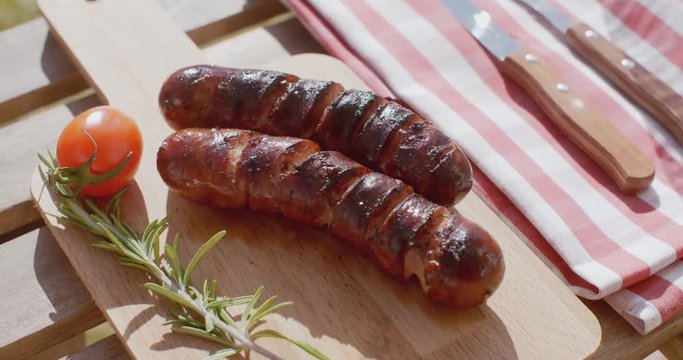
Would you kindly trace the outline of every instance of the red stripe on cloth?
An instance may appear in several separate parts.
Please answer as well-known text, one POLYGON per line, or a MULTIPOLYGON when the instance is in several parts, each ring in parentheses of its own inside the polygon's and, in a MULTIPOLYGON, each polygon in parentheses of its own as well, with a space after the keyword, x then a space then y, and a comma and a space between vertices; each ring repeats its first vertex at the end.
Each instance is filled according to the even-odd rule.
MULTIPOLYGON (((476 107, 464 99, 432 65, 395 28, 378 13, 361 1, 341 0, 345 5, 368 30, 368 34, 375 37, 393 56, 399 62, 407 69, 422 74, 415 81, 445 101, 453 111, 468 115, 473 120, 469 122, 483 137, 484 133, 490 144, 500 154, 518 154, 515 160, 515 166, 522 175, 540 194, 544 199, 567 223, 589 254, 595 259, 618 274, 627 282, 631 284, 650 275, 649 267, 646 263, 627 252, 612 240, 608 238, 565 191, 558 187, 538 165, 503 131, 476 107)), ((481 61, 493 65, 485 56, 481 61)), ((474 49, 474 53, 481 53, 480 49, 474 49)))
POLYGON ((683 308, 683 291, 674 284, 667 280, 657 275, 653 276, 628 288, 632 292, 642 297, 650 302, 657 308, 660 313, 662 318, 662 323, 671 318, 676 312, 683 308))
POLYGON ((683 70, 683 38, 676 31, 671 28, 657 16, 653 14, 645 7, 633 0, 596 0, 601 4, 623 23, 642 38, 654 47, 674 64, 683 70))
MULTIPOLYGON (((678 192, 683 192, 683 168, 679 162, 672 157, 669 151, 676 152, 673 148, 669 150, 655 139, 649 130, 640 125, 626 110, 602 89, 565 59, 550 49, 519 26, 506 10, 493 2, 485 1, 481 3, 481 8, 489 12, 495 20, 497 24, 515 36, 517 40, 525 45, 528 49, 542 54, 543 58, 567 78, 571 80, 573 86, 605 114, 615 119, 619 119, 617 125, 621 131, 627 135, 634 143, 645 145, 639 147, 644 153, 656 161, 658 179, 678 192)), ((639 211, 648 211, 652 206, 640 207, 636 204, 630 202, 629 207, 639 211)), ((621 201, 626 201, 637 198, 630 196, 621 196, 621 201)))
MULTIPOLYGON (((440 10, 438 1, 414 1, 409 4, 447 38, 460 53, 465 54, 469 64, 478 72, 483 80, 503 98, 507 97, 508 103, 520 102, 522 90, 514 84, 505 82, 494 67, 480 55, 481 51, 475 41, 462 36, 462 30, 449 14, 440 10)), ((609 192, 605 195, 615 207, 634 222, 643 222, 645 231, 663 237, 683 249, 683 239, 675 236, 676 231, 672 231, 672 227, 677 225, 667 217, 653 209, 651 205, 639 198, 623 195, 617 192, 609 192), (648 210, 645 215, 633 213, 632 208, 637 206, 648 210)), ((543 135, 546 140, 551 143, 565 137, 553 126, 546 128, 536 119, 547 119, 537 106, 531 102, 528 96, 523 95, 528 101, 523 109, 519 103, 515 106, 538 133, 543 135)), ((594 175, 602 176, 599 182, 611 184, 611 180, 589 159, 576 147, 576 146, 566 142, 565 147, 572 158, 581 157, 585 159, 587 163, 576 169, 593 187, 602 188, 595 179, 594 175)), ((625 279, 625 286, 641 279, 625 279)), ((495 21, 500 20, 500 14, 496 11, 495 21)), ((571 163, 569 156, 564 157, 571 163)), ((594 240, 599 243, 599 238, 594 240)))
POLYGON ((599 293, 599 289, 595 286, 576 274, 535 227, 519 210, 510 200, 506 195, 502 193, 488 177, 474 164, 472 164, 475 187, 475 192, 488 204, 492 204, 494 208, 519 230, 535 249, 539 251, 551 264, 565 279, 569 285, 582 288, 591 292, 596 297, 599 293))
POLYGON ((303 24, 315 31, 310 31, 317 39, 331 54, 340 59, 352 68, 357 75, 380 96, 395 99, 395 95, 373 71, 369 69, 356 53, 343 39, 325 19, 319 16, 307 1, 290 1, 289 4, 292 10, 303 20, 303 24))
MULTIPOLYGON (((476 165, 473 164, 474 191, 487 203, 491 205, 503 215, 520 231, 536 250, 543 254, 537 254, 546 258, 560 273, 570 285, 586 289, 595 295, 599 294, 599 289, 576 274, 550 245, 532 224, 519 210, 476 165)), ((314 34, 321 34, 319 40, 326 50, 341 59, 378 94, 383 89, 377 89, 373 80, 378 78, 374 71, 364 62, 358 59, 348 48, 348 43, 329 37, 339 37, 337 33, 329 30, 330 26, 306 1, 298 0, 289 1, 290 8, 305 22, 314 34)), ((386 86, 382 82, 382 87, 386 86)))
MULTIPOLYGON (((610 114, 614 111, 615 118, 622 119, 634 120, 634 122, 628 122, 626 128, 622 128, 620 123, 620 129, 632 138, 637 144, 648 144, 652 146, 640 147, 647 155, 656 160, 657 170, 657 178, 664 182, 679 193, 683 193, 683 167, 677 160, 673 158, 669 151, 675 152, 674 147, 667 147, 656 141, 649 131, 649 129, 640 129, 645 131, 645 135, 636 127, 637 122, 618 104, 611 97, 607 96, 607 102, 603 103, 606 99, 601 99, 600 105, 603 110, 610 114), (639 137, 635 139, 636 133, 640 133, 639 137)), ((591 91, 599 89, 590 82, 586 83, 585 75, 578 84, 583 92, 591 96, 591 91)), ((549 0, 566 13, 570 15, 570 11, 563 5, 561 1, 553 0, 549 0)), ((644 209, 637 208, 633 209, 638 212, 644 211, 644 209)), ((663 21, 661 26, 667 26, 663 21)))
MULTIPOLYGON (((683 238, 679 234, 683 233, 683 226, 678 225, 674 220, 637 196, 625 195, 616 190, 610 178, 591 160, 583 154, 578 154, 582 151, 573 145, 573 151, 568 152, 573 159, 579 156, 587 161, 576 170, 623 215, 645 232, 669 244, 676 249, 677 258, 683 256, 683 238)), ((571 79, 573 85, 604 112, 620 119, 620 129, 629 128, 634 143, 643 145, 643 140, 663 148, 660 144, 608 95, 584 75, 565 60, 531 36, 526 36, 523 40, 524 45, 538 53, 569 79, 571 79)), ((518 107, 519 113, 524 115, 532 126, 549 142, 553 143, 553 138, 564 137, 555 126, 548 128, 541 125, 536 119, 548 120, 535 104, 527 107, 526 111, 518 107)), ((513 34, 521 34, 525 33, 505 10, 491 2, 482 2, 481 8, 489 12, 498 25, 513 34)), ((493 89, 497 86, 499 95, 504 93, 501 84, 495 84, 495 76, 482 76, 493 89)), ((432 14, 439 17, 437 25, 446 25, 453 22, 443 18, 443 14, 432 14)), ((453 30, 449 34, 443 33, 452 43, 459 42, 453 30)), ((425 10, 439 5, 428 0, 421 3, 425 10)), ((640 147, 653 159, 659 155, 653 151, 647 151, 651 146, 640 147)), ((479 72, 486 71, 480 63, 474 62, 470 64, 479 72)), ((666 184, 666 180, 659 172, 664 170, 660 164, 657 169, 659 180, 666 184)), ((681 165, 676 162, 673 172, 681 172, 681 165)), ((683 189, 674 189, 680 193, 683 189)))
POLYGON ((643 335, 650 331, 661 324, 661 315, 656 307, 645 299, 625 288, 614 294, 608 296, 604 298, 605 302, 611 306, 622 317, 639 333, 643 335), (647 312, 648 308, 656 311, 656 315, 647 312))
MULTIPOLYGON (((646 134, 649 138, 646 143, 652 145, 641 149, 649 156, 657 161, 657 178, 661 180, 679 193, 683 193, 683 167, 668 151, 676 152, 675 148, 663 146, 652 137, 648 129, 644 129, 646 134)), ((620 105, 608 97, 610 102, 600 104, 604 110, 610 113, 614 111, 618 112, 616 118, 634 120, 620 105)), ((658 22, 651 32, 659 34, 662 31, 676 34, 680 37, 678 33, 646 9, 648 17, 654 17, 658 22), (665 28, 667 30, 660 30, 665 28)), ((562 10, 567 14, 571 13, 564 5, 562 1, 554 0, 549 0, 562 10)), ((636 129, 635 122, 630 124, 628 128, 621 130, 632 136, 631 129, 636 129)), ((626 8, 634 6, 643 7, 634 1, 632 6, 630 2, 621 5, 626 8)), ((582 87, 582 91, 587 93, 598 87, 589 86, 588 88, 582 87)), ((641 144, 642 138, 635 139, 638 144, 641 144)), ((683 63, 683 56, 678 56, 679 61, 683 63)), ((636 207, 635 211, 640 212, 644 210, 636 207)))

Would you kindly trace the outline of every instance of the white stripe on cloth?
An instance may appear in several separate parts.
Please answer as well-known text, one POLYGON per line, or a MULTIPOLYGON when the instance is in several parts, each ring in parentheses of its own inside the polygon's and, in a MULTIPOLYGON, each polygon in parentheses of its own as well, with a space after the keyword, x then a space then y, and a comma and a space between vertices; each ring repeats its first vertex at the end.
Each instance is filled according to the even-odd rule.
MULTIPOLYGON (((595 0, 576 0, 571 2, 562 2, 563 6, 574 16, 579 20, 594 28, 643 66, 678 93, 683 96, 683 77, 679 68, 646 41, 632 31, 608 10, 595 0), (586 7, 593 9, 593 11, 585 11, 586 7)), ((683 163, 683 146, 661 125, 650 118, 634 104, 624 97, 615 96, 617 90, 607 86, 606 90, 610 92, 610 96, 618 101, 619 105, 643 125, 664 148, 668 155, 680 163, 683 163), (649 119, 644 122, 645 118, 649 119)), ((596 72, 595 76, 601 76, 596 72)))
MULTIPOLYGON (((396 28, 449 82, 463 96, 471 103, 483 112, 512 138, 552 179, 567 194, 572 194, 572 198, 581 209, 608 237, 612 239, 628 252, 647 263, 654 273, 676 260, 675 250, 670 245, 655 238, 633 223, 607 201, 595 187, 590 184, 583 178, 575 175, 577 170, 575 165, 570 164, 565 157, 557 152, 555 147, 546 141, 504 101, 496 95, 470 66, 456 48, 423 18, 404 3, 387 0, 365 2, 372 7, 390 23, 399 24, 396 28)), ((517 185, 510 182, 507 174, 495 168, 484 168, 485 173, 492 178, 497 185, 507 183, 511 189, 517 185)), ((581 274, 585 279, 599 287, 604 296, 608 293, 605 289, 618 290, 617 284, 597 283, 591 274, 581 274)), ((557 228, 543 234, 556 249, 560 243, 557 238, 564 238, 567 234, 558 234, 557 228)), ((548 221, 544 212, 530 217, 533 223, 537 225, 548 221)), ((449 119, 429 117, 443 127, 448 125, 449 119)), ((525 196, 516 189, 518 196, 512 196, 512 200, 522 209, 519 199, 525 196)), ((477 147, 468 149, 468 153, 475 157, 481 150, 477 147)), ((566 256, 567 250, 560 254, 566 256)), ((575 264, 568 260, 569 265, 575 264)))
POLYGON ((632 325, 640 334, 646 334, 662 324, 662 320, 661 315, 658 309, 651 302, 628 290, 624 289, 603 299, 632 325))
POLYGON ((573 293, 581 297, 592 300, 597 300, 603 298, 599 294, 591 290, 581 286, 573 285, 571 283, 551 260, 532 242, 527 239, 522 239, 525 243, 544 264, 552 271, 554 275, 558 277, 573 293))
POLYGON ((600 283, 610 283, 616 288, 621 287, 621 278, 611 270, 591 259, 589 255, 557 214, 507 161, 488 145, 484 139, 435 95, 419 85, 385 48, 371 36, 367 36, 367 29, 338 1, 314 0, 310 2, 317 6, 317 11, 339 30, 344 32, 347 41, 357 48, 362 48, 367 55, 365 60, 373 66, 392 89, 403 99, 410 101, 417 111, 430 114, 430 118, 448 118, 450 122, 442 128, 448 135, 456 139, 463 148, 479 147, 481 151, 476 157, 476 163, 483 167, 499 169, 507 174, 509 180, 516 183, 530 204, 536 204, 535 211, 543 215, 549 220, 541 226, 547 231, 558 231, 566 235, 562 244, 574 244, 569 246, 573 249, 568 259, 577 266, 578 271, 595 275, 600 283))
MULTIPOLYGON (((668 149, 668 153, 679 162, 683 164, 683 146, 661 125, 644 112, 628 99, 623 96, 594 69, 572 53, 564 43, 558 41, 556 37, 541 24, 534 20, 533 15, 513 2, 496 0, 499 5, 510 13, 517 24, 526 31, 524 36, 534 37, 548 48, 564 59, 603 91, 623 109, 639 124, 641 128, 634 128, 633 131, 646 132, 652 135, 657 142, 661 144, 664 149, 668 149)), ((656 179, 649 189, 638 194, 639 197, 675 222, 683 225, 683 202, 678 192, 670 186, 656 179)), ((621 124, 627 119, 622 119, 621 124)), ((682 76, 679 81, 683 82, 682 76)), ((658 177, 663 175, 658 173, 658 177)))
MULTIPOLYGON (((623 50, 651 72, 668 84, 676 91, 683 96, 683 79, 680 68, 663 55, 654 47, 635 33, 618 18, 597 1, 593 0, 575 0, 571 1, 562 1, 562 5, 575 17, 588 24, 623 50), (590 12, 585 9, 592 9, 590 12)), ((679 18, 681 13, 676 13, 679 18)))
MULTIPOLYGON (((600 75, 589 70, 587 66, 577 63, 572 54, 562 48, 552 48, 598 85, 624 109, 668 151, 670 155, 680 163, 682 158, 683 151, 680 145, 664 128, 626 99, 620 96, 607 84, 601 84, 600 75)), ((643 334, 651 331, 662 323, 662 314, 655 304, 641 297, 629 290, 625 289, 607 297, 608 303, 618 312, 638 331, 643 334)), ((660 68, 662 63, 680 75, 671 80, 683 84, 683 79, 674 64, 670 63, 668 59, 633 33, 618 19, 597 3, 592 5, 563 2, 566 7, 575 5, 580 15, 601 14, 600 19, 607 18, 618 27, 620 33, 624 33, 636 39, 639 46, 645 43, 648 50, 642 54, 647 55, 647 59, 633 57, 651 70, 656 66, 646 64, 647 61, 659 56, 660 68), (600 9, 600 11, 585 11, 588 5, 592 9, 600 9)), ((663 184, 656 178, 650 190, 640 193, 638 196, 665 214, 677 224, 682 224, 681 217, 683 206, 680 194, 667 185, 663 184)), ((668 266, 656 275, 669 281, 679 289, 683 289, 683 264, 679 261, 668 266)), ((552 47, 553 42, 542 38, 543 32, 530 28, 537 23, 514 13, 514 18, 520 27, 524 28, 527 34, 540 38, 541 42, 552 47)), ((667 312, 667 319, 671 316, 671 312, 679 309, 682 299, 678 299, 670 292, 661 295, 659 300, 665 303, 674 303, 665 305, 668 309, 660 309, 667 312)), ((509 9, 515 7, 514 3, 498 0, 500 6, 509 9)), ((573 291, 579 295, 586 292, 582 288, 572 287, 573 291)), ((586 19, 581 20, 596 28, 596 24, 586 19)), ((678 10, 677 17, 682 13, 683 8, 678 10)), ((608 37, 608 31, 600 31, 608 37)))
POLYGON ((675 285, 683 292, 683 261, 677 261, 675 263, 658 273, 659 276, 669 281, 675 285))
MULTIPOLYGON (((417 110, 432 119, 443 118, 454 122, 442 127, 447 134, 456 139, 469 154, 471 146, 480 146, 485 140, 461 118, 455 115, 448 105, 420 84, 400 62, 370 34, 360 21, 339 2, 316 0, 315 4, 319 13, 324 16, 374 71, 380 75, 397 94, 417 110)), ((507 172, 513 175, 512 182, 521 187, 519 194, 506 183, 502 184, 492 178, 505 193, 514 198, 516 194, 525 196, 515 203, 527 211, 527 217, 534 218, 528 214, 537 211, 539 216, 550 217, 554 224, 564 222, 555 210, 545 203, 539 193, 532 189, 526 179, 517 172, 486 143, 487 155, 471 156, 481 168, 507 172)), ((662 300, 653 298, 653 303, 627 289, 608 296, 607 301, 641 332, 647 332, 662 323, 662 315, 654 303, 660 304, 664 310, 667 306, 662 300)), ((592 259, 568 228, 561 228, 558 233, 563 235, 557 249, 562 255, 579 261, 566 260, 577 274, 597 274, 606 278, 599 281, 609 281, 610 276, 620 279, 618 275, 592 259), (584 252, 577 255, 577 248, 584 252)), ((651 190, 641 194, 640 197, 680 224, 682 203, 681 195, 657 178, 651 190)), ((650 130, 647 123, 648 119, 641 115, 640 111, 602 82, 601 78, 569 55, 569 62, 594 83, 599 86, 634 118, 640 127, 650 130)), ((662 130, 659 137, 655 126, 654 137, 657 142, 664 143, 671 156, 681 162, 681 147, 667 145, 670 135, 662 130)), ((683 278, 673 268, 677 265, 671 265, 661 272, 660 277, 671 276, 669 280, 679 289, 683 278)), ((657 57, 667 66, 676 66, 646 43, 650 51, 649 58, 657 57)), ((587 288, 571 287, 577 294, 594 298, 605 294, 593 294, 587 288)), ((605 17, 612 18, 612 25, 626 29, 632 36, 637 37, 615 17, 608 13, 605 17)), ((559 230, 544 224, 534 223, 542 233, 559 230)), ((549 48, 554 52, 562 52, 563 48, 557 44, 557 39, 551 39, 549 48)), ((589 0, 579 0, 584 3, 593 3, 593 7, 606 11, 601 5, 589 0)), ((601 31, 599 27, 589 21, 582 19, 606 35, 610 30, 601 31)), ((399 30, 403 23, 392 21, 394 14, 388 16, 391 24, 398 24, 399 30)), ((636 60, 648 67, 648 63, 633 55, 636 60)), ((547 258, 539 252, 543 261, 550 264, 547 258)), ((666 81, 666 76, 650 69, 666 81)), ((505 2, 498 0, 502 6, 512 6, 505 2)), ((652 298, 646 288, 643 294, 652 298)), ((639 248, 640 251, 652 251, 648 248, 639 248)), ((482 81, 478 76, 471 81, 482 81)), ((584 9, 582 15, 591 14, 584 9)), ((434 67, 434 60, 427 57, 434 67)), ((562 277, 558 270, 554 269, 558 276, 562 277)), ((666 294, 667 302, 672 295, 666 294)), ((639 40, 639 47, 645 41, 639 40)), ((377 12, 386 16, 387 12, 377 12)), ((547 46, 549 42, 540 42, 547 46)), ((680 77, 676 81, 683 83, 680 77)), ((660 268, 659 264, 651 268, 660 268)), ((481 109, 481 104, 474 104, 481 109)), ((490 177, 491 172, 485 171, 490 177)))
POLYGON ((649 189, 638 194, 637 196, 656 207, 661 212, 665 214, 674 222, 680 225, 683 225, 683 217, 680 215, 683 214, 683 200, 680 194, 663 184, 655 177, 650 189, 649 189))
POLYGON ((675 31, 680 35, 683 36, 683 22, 681 22, 681 14, 683 14, 683 3, 669 0, 637 0, 640 5, 647 9, 665 23, 670 28, 675 31))

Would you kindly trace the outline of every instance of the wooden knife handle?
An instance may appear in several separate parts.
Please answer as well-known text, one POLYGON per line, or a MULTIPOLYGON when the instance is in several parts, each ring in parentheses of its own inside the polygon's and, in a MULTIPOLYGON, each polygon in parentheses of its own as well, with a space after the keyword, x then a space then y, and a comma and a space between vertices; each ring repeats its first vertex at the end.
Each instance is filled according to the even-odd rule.
POLYGON ((654 168, 652 162, 599 111, 579 96, 571 86, 551 67, 536 55, 528 51, 522 50, 509 55, 500 63, 501 71, 517 82, 535 101, 555 124, 602 168, 615 182, 623 193, 633 193, 648 186, 654 178, 654 168))
POLYGON ((568 29, 565 35, 566 41, 572 49, 585 59, 662 124, 683 144, 683 98, 666 84, 642 66, 629 57, 621 50, 584 23, 578 23, 568 29))

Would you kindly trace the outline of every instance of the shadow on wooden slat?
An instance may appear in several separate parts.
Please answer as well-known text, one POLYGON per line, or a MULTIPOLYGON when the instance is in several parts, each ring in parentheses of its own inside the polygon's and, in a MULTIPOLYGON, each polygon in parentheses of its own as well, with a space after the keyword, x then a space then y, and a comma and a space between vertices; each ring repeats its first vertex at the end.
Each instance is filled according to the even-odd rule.
POLYGON ((45 19, 41 17, 0 33, 0 43, 7 44, 17 44, 13 47, 8 45, 2 59, 5 66, 0 71, 0 77, 14 80, 2 84, 3 88, 0 92, 0 123, 13 119, 37 108, 56 101, 64 97, 84 89, 87 85, 75 70, 68 56, 63 52, 54 38, 48 31, 45 19))
POLYGON ((28 200, 1 210, 0 211, 0 244, 4 243, 27 233, 44 225, 43 221, 35 207, 32 201, 28 200))
MULTIPOLYGON (((0 53, 0 61, 4 65, 0 70, 0 79, 12 78, 18 76, 22 77, 10 83, 3 83, 0 89, 0 123, 14 119, 38 108, 52 103, 86 89, 89 85, 74 66, 71 60, 52 33, 48 31, 48 26, 44 18, 41 17, 7 30, 0 31, 0 44, 7 45, 4 53, 0 53)), ((173 14, 174 19, 188 34, 197 45, 203 45, 218 37, 223 36, 285 12, 286 8, 275 0, 250 0, 242 4, 241 10, 229 0, 215 0, 198 5, 191 1, 165 0, 162 5, 173 14), (208 4, 212 8, 206 9, 202 8, 208 4)))
POLYGON ((200 47, 220 37, 225 36, 278 15, 286 12, 287 8, 278 1, 266 0, 250 0, 245 3, 240 13, 211 22, 193 29, 187 32, 188 36, 200 47))
POLYGON ((326 53, 325 49, 312 36, 300 22, 297 18, 293 18, 274 25, 270 26, 264 28, 270 35, 277 39, 280 45, 291 55, 306 53, 326 53), (298 26, 292 26, 294 22, 298 26))
POLYGON ((0 166, 4 171, 2 187, 0 185, 0 243, 11 238, 2 234, 10 234, 15 237, 27 232, 42 224, 39 214, 30 198, 28 186, 31 175, 39 162, 37 154, 41 153, 45 154, 48 149, 54 151, 55 145, 62 128, 77 114, 91 107, 102 104, 93 96, 89 96, 62 106, 54 107, 15 122, 8 122, 0 124, 0 152, 13 154, 0 158, 0 166))
POLYGON ((90 299, 90 295, 79 280, 74 274, 63 253, 48 229, 44 227, 39 230, 38 239, 33 260, 35 275, 45 294, 53 305, 54 311, 49 314, 50 319, 55 323, 51 330, 55 332, 50 336, 55 343, 83 332, 105 321, 100 311, 90 299), (59 256, 53 255, 59 252, 59 256))
POLYGON ((90 360, 94 359, 103 360, 130 360, 131 358, 126 352, 123 346, 115 335, 112 335, 101 340, 82 350, 77 353, 66 356, 65 360, 90 360))
POLYGON ((91 300, 88 293, 73 272, 67 260, 46 227, 42 227, 0 246, 0 273, 2 277, 0 284, 0 291, 3 295, 3 314, 0 318, 0 359, 18 359, 31 356, 81 333, 104 321, 103 316, 91 300))

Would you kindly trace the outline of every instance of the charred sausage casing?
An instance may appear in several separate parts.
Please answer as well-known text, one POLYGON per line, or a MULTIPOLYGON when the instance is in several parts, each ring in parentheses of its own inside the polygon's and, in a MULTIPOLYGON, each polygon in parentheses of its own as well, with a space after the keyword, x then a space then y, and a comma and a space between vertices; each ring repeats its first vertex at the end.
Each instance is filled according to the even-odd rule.
POLYGON ((249 208, 253 210, 280 214, 287 218, 316 227, 327 227, 333 235, 349 243, 362 252, 372 254, 382 268, 397 278, 406 279, 416 275, 429 299, 442 304, 463 308, 480 305, 498 286, 505 270, 500 248, 487 232, 477 225, 413 192, 412 188, 398 180, 373 171, 335 151, 321 151, 315 142, 299 138, 270 136, 246 130, 189 128, 172 134, 162 144, 157 155, 157 170, 170 189, 191 200, 224 208, 249 208))
POLYGON ((336 82, 301 79, 293 75, 274 71, 226 68, 204 65, 198 65, 178 70, 167 79, 160 92, 159 104, 168 123, 176 130, 193 127, 211 128, 215 127, 248 129, 272 135, 300 137, 316 141, 326 150, 335 150, 377 171, 401 180, 432 201, 447 206, 461 199, 472 187, 472 171, 468 159, 457 145, 431 123, 395 102, 386 100, 370 92, 344 88, 336 82))

